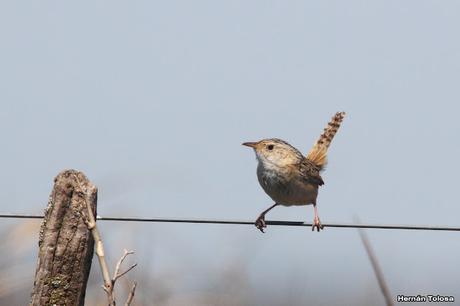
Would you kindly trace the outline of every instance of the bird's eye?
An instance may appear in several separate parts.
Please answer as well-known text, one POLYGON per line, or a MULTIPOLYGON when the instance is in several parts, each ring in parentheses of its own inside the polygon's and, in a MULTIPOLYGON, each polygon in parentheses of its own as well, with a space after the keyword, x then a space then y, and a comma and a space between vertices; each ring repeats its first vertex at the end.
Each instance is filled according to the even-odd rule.
POLYGON ((275 145, 270 144, 272 145, 268 145, 267 148, 269 150, 273 150, 274 146, 275 145))

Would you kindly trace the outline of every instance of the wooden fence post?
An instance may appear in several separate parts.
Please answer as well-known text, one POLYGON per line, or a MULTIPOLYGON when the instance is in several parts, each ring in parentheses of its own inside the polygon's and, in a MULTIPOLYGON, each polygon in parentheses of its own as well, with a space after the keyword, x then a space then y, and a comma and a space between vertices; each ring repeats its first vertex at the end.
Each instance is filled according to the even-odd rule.
POLYGON ((84 305, 85 293, 93 255, 94 245, 94 240, 85 222, 87 208, 86 203, 88 198, 95 216, 97 201, 97 190, 81 171, 65 170, 57 175, 54 181, 54 187, 50 196, 44 219, 41 226, 39 238, 39 251, 33 291, 30 306, 52 305, 63 306, 84 305))

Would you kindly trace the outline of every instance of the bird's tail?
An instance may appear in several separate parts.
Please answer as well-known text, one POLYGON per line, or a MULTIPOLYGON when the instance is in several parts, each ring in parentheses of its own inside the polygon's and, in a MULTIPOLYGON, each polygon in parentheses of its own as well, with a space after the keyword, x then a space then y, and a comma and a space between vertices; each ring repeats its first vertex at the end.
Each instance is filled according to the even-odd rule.
POLYGON ((327 151, 333 138, 337 132, 343 119, 345 115, 345 112, 337 112, 332 118, 315 144, 306 157, 322 169, 323 169, 327 162, 327 151))

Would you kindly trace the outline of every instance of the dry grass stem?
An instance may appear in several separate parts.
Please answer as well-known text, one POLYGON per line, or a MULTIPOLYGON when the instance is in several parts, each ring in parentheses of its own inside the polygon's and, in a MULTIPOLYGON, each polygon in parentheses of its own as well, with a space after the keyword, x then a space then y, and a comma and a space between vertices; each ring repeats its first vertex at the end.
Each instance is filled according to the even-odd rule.
MULTIPOLYGON (((93 236, 95 243, 95 252, 98 258, 104 282, 103 289, 106 293, 109 306, 115 306, 116 304, 115 300, 114 287, 116 280, 123 276, 135 267, 137 266, 137 263, 128 268, 127 270, 121 273, 119 271, 122 263, 127 256, 135 253, 132 251, 127 251, 125 248, 124 253, 120 259, 117 263, 114 274, 113 278, 110 277, 109 269, 107 262, 105 258, 105 254, 102 239, 97 226, 95 217, 90 205, 90 202, 88 198, 85 198, 86 211, 86 215, 83 216, 86 224, 88 228, 91 232, 93 236)), ((128 298, 127 303, 132 301, 134 294, 136 283, 134 283, 133 287, 130 292, 128 298)), ((83 188, 77 176, 75 176, 76 180, 81 190, 83 188)), ((83 194, 81 191, 80 189, 80 193, 83 194)))
MULTIPOLYGON (((391 294, 378 261, 378 259, 372 248, 371 244, 364 230, 359 228, 358 230, 361 240, 363 244, 372 266, 377 279, 378 283, 387 306, 392 306, 394 305, 391 294)), ((355 222, 360 223, 359 219, 355 216, 355 222)))

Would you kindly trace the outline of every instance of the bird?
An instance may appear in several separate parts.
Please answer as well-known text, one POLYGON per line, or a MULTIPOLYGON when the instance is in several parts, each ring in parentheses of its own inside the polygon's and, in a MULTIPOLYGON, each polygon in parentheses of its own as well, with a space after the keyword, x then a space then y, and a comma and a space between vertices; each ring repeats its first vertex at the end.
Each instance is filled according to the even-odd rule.
POLYGON ((317 208, 317 199, 319 186, 325 185, 320 173, 324 170, 327 163, 327 152, 332 140, 336 134, 345 116, 345 112, 337 112, 332 118, 324 130, 307 155, 305 156, 297 149, 285 141, 277 138, 271 138, 265 139, 255 142, 244 142, 242 145, 253 148, 258 162, 257 171, 257 175, 259 183, 264 191, 275 203, 267 209, 263 211, 255 221, 255 225, 263 234, 266 227, 265 216, 270 210, 279 205, 288 206, 308 205, 312 204, 314 208, 314 217, 312 225, 312 231, 317 230, 318 232, 324 228, 320 221, 317 208))

